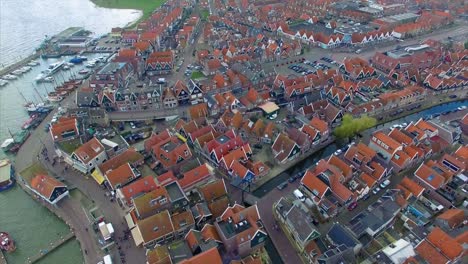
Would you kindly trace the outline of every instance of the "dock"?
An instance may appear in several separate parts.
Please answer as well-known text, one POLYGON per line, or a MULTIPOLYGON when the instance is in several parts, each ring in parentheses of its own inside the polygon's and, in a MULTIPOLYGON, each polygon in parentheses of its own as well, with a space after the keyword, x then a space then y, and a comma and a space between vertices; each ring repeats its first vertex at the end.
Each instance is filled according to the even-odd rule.
POLYGON ((72 232, 65 236, 61 237, 56 241, 50 244, 49 244, 48 248, 40 250, 40 252, 33 256, 28 258, 27 263, 35 263, 43 258, 48 254, 52 252, 71 239, 75 237, 75 234, 72 232))
POLYGON ((5 256, 4 255, 3 251, 0 250, 0 264, 7 264, 7 261, 5 256))

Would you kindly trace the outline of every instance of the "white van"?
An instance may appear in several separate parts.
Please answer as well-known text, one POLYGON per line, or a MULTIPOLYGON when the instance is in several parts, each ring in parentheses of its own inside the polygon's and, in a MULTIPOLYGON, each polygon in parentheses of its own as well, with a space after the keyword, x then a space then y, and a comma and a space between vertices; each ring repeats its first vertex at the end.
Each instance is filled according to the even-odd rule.
POLYGON ((306 198, 303 194, 302 192, 297 189, 293 191, 293 193, 297 199, 298 199, 303 202, 304 202, 306 198))

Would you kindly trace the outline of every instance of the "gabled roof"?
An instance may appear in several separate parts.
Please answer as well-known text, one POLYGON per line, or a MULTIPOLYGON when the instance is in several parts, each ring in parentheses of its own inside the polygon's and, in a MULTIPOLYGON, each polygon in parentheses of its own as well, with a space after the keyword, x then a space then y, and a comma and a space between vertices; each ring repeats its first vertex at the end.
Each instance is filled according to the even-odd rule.
POLYGON ((82 162, 86 164, 93 159, 103 152, 105 151, 104 147, 101 143, 97 138, 93 137, 93 138, 84 144, 74 151, 74 153, 82 162))
POLYGON ((193 225, 195 222, 195 220, 190 210, 186 210, 184 211, 172 214, 171 217, 171 221, 173 225, 175 231, 177 231, 187 226, 193 225))
POLYGON ((135 197, 133 200, 134 205, 137 212, 140 216, 146 216, 150 214, 158 211, 163 208, 164 205, 170 202, 169 195, 165 187, 160 186, 156 188, 151 191, 144 194, 145 195, 135 197), (164 198, 168 199, 165 201, 159 201, 164 198))
POLYGON ((59 187, 67 187, 63 183, 48 175, 43 174, 39 174, 32 178, 31 181, 31 187, 40 194, 47 199, 50 199, 55 189, 59 187))
POLYGON ((328 131, 328 126, 327 122, 326 122, 322 120, 317 117, 313 117, 310 122, 309 124, 315 129, 319 131, 321 134, 322 135, 326 132, 328 131))
POLYGON ((429 264, 436 264, 447 263, 450 261, 443 254, 426 240, 423 240, 415 249, 415 250, 419 255, 421 257, 429 264))
POLYGON ((117 168, 106 173, 106 177, 108 181, 108 182, 112 188, 116 188, 117 185, 122 185, 127 183, 136 177, 134 170, 129 163, 125 163, 117 168))
POLYGON ((174 227, 173 227, 169 213, 167 210, 166 210, 159 213, 146 218, 137 222, 137 226, 140 233, 143 239, 144 243, 148 243, 152 241, 165 236, 174 232, 174 227))
POLYGON ((127 204, 130 204, 132 198, 151 191, 157 188, 158 186, 152 176, 145 176, 121 188, 121 192, 127 202, 127 204))
POLYGON ((447 221, 449 227, 453 229, 463 223, 466 219, 464 210, 456 208, 451 208, 453 209, 449 209, 443 213, 438 216, 437 215, 437 219, 441 219, 447 221))
POLYGON ((113 157, 99 166, 100 171, 104 174, 108 171, 113 170, 117 168, 126 163, 134 164, 135 163, 144 159, 143 155, 141 154, 133 148, 129 148, 123 152, 113 157))
POLYGON ((441 187, 445 182, 445 178, 441 175, 439 174, 430 167, 423 163, 420 166, 415 172, 415 176, 419 178, 434 189, 437 189, 441 187))
POLYGON ((216 247, 215 247, 203 252, 198 254, 188 259, 182 261, 180 264, 208 264, 206 263, 213 264, 222 264, 223 262, 218 250, 216 247))
POLYGON ((290 140, 289 136, 283 133, 280 133, 274 142, 272 148, 276 153, 276 154, 275 158, 280 161, 280 162, 285 160, 289 156, 293 149, 297 144, 291 139, 290 140))
POLYGON ((79 133, 77 125, 77 119, 75 118, 66 118, 62 117, 55 123, 51 125, 50 130, 53 140, 55 141, 64 139, 62 136, 66 133, 72 131, 74 131, 76 135, 75 136, 79 133))
POLYGON ((178 180, 179 183, 182 189, 186 189, 192 186, 197 183, 206 179, 211 176, 212 171, 211 173, 212 168, 207 164, 205 163, 183 174, 183 178, 178 180))
POLYGON ((325 184, 318 178, 316 174, 312 173, 312 171, 308 170, 307 170, 301 180, 301 184, 305 186, 308 190, 321 199, 329 189, 329 187, 325 184))
POLYGON ((336 167, 341 171, 344 176, 349 177, 352 173, 352 168, 342 160, 336 156, 335 155, 331 155, 328 161, 328 163, 336 167))
POLYGON ((451 260, 453 260, 462 255, 463 251, 463 247, 454 239, 451 237, 441 229, 439 227, 435 227, 427 237, 426 240, 432 244, 436 248, 440 249, 443 255, 444 255, 451 260))
POLYGON ((397 187, 398 188, 402 190, 406 199, 408 199, 410 193, 411 194, 417 198, 420 196, 421 196, 425 189, 421 186, 419 185, 411 179, 405 176, 397 187))
POLYGON ((225 184, 224 179, 218 179, 205 185, 199 188, 199 189, 203 196, 205 200, 209 202, 225 195, 227 195, 227 189, 225 184))

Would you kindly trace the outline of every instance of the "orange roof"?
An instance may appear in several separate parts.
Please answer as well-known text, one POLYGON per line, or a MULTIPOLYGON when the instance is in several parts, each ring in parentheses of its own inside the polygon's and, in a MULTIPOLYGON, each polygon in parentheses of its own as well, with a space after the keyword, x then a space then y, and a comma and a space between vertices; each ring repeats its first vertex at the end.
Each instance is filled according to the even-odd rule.
POLYGON ((211 172, 209 166, 205 163, 183 174, 183 178, 178 180, 179 183, 182 189, 184 189, 188 188, 201 181, 211 176, 211 172))
POLYGON ((133 148, 129 148, 123 152, 113 157, 99 166, 99 170, 104 174, 111 170, 113 170, 127 163, 133 164, 143 160, 144 158, 142 154, 141 154, 133 148))
POLYGON ((407 177, 404 177, 400 183, 401 187, 402 186, 413 194, 413 196, 418 197, 423 193, 425 189, 421 186, 411 179, 407 177))
POLYGON ((78 135, 77 120, 76 118, 66 118, 62 117, 56 123, 52 125, 50 129, 52 136, 53 140, 55 141, 64 139, 63 136, 66 132, 67 133, 74 131, 76 137, 78 135))
POLYGON ((409 145, 413 143, 413 142, 412 138, 407 135, 398 129, 396 128, 395 128, 390 131, 389 136, 396 141, 400 143, 405 143, 403 144, 409 145))
POLYGON ((48 175, 41 174, 37 174, 34 178, 31 179, 31 187, 39 193, 44 197, 48 199, 50 199, 56 187, 66 187, 63 183, 48 175))
POLYGON ((445 178, 436 172, 431 168, 425 164, 421 164, 421 166, 416 170, 415 175, 416 176, 431 186, 432 188, 437 189, 441 187, 444 183, 445 182, 445 178))
POLYGON ((437 248, 440 249, 443 254, 451 260, 453 260, 458 257, 463 253, 463 248, 456 240, 451 237, 441 229, 439 227, 435 227, 429 234, 426 239, 427 240, 433 245, 437 248))
POLYGON ((362 173, 360 177, 361 177, 361 178, 366 184, 369 188, 372 188, 376 183, 376 179, 375 179, 366 173, 362 173))
POLYGON ((161 209, 170 202, 169 200, 169 196, 166 189, 163 187, 159 187, 141 196, 135 197, 133 201, 135 209, 139 217, 144 217, 161 209), (160 200, 165 198, 167 201, 160 200))
POLYGON ((97 138, 93 137, 93 138, 84 144, 74 151, 76 155, 82 162, 86 164, 93 159, 103 152, 105 151, 104 147, 101 143, 97 138))
POLYGON ((342 160, 336 156, 334 155, 333 155, 329 157, 328 163, 338 168, 342 173, 345 177, 347 177, 351 176, 352 172, 352 168, 342 160))
POLYGON ((115 169, 111 171, 106 173, 106 177, 109 183, 112 188, 117 188, 118 185, 123 185, 134 179, 136 176, 133 169, 132 168, 129 163, 126 163, 115 169))
POLYGON ((429 263, 427 264, 435 264, 448 263, 448 259, 440 252, 430 244, 427 240, 423 240, 415 249, 415 250, 419 255, 421 257, 429 263))
POLYGON ((454 209, 449 209, 437 217, 439 219, 446 220, 450 228, 454 228, 461 224, 465 219, 465 215, 464 210, 456 208, 452 208, 454 209))
POLYGON ((207 184, 202 187, 199 188, 200 192, 202 193, 205 200, 209 202, 227 194, 227 191, 224 179, 218 179, 213 182, 207 184))
POLYGON ((215 247, 206 251, 194 256, 189 259, 184 260, 179 264, 208 264, 206 263, 213 264, 223 264, 222 259, 217 248, 215 247))
POLYGON ((171 221, 176 232, 183 227, 193 225, 195 222, 193 215, 191 211, 185 211, 171 215, 171 221))
POLYGON ((208 108, 207 103, 203 103, 192 106, 191 106, 189 110, 191 119, 195 119, 208 116, 208 108))
POLYGON ((399 150, 391 157, 393 158, 390 160, 401 168, 407 167, 406 166, 410 160, 410 158, 406 152, 399 150))
POLYGON ((229 205, 229 198, 226 196, 223 197, 215 200, 215 201, 208 204, 208 207, 214 218, 221 216, 226 209, 229 205))
POLYGON ((392 153, 402 145, 396 141, 382 132, 383 131, 377 131, 379 132, 375 132, 372 137, 373 142, 377 145, 383 150, 389 153, 392 153), (378 143, 379 140, 389 148, 385 148, 380 144, 378 143))
POLYGON ((167 210, 164 211, 146 218, 137 222, 137 226, 143 239, 144 243, 147 243, 158 239, 174 232, 174 227, 173 227, 169 213, 167 210))
POLYGON ((217 230, 215 226, 210 224, 207 224, 202 228, 201 233, 202 237, 206 240, 212 239, 215 241, 220 242, 222 241, 217 230))
POLYGON ((454 154, 459 157, 465 160, 468 160, 468 145, 464 145, 466 146, 460 146, 456 151, 454 154))
POLYGON ((153 249, 147 251, 146 254, 147 260, 147 264, 172 264, 172 263, 169 252, 167 246, 163 245, 159 245, 153 249))
POLYGON ((318 130, 322 135, 327 131, 328 131, 328 124, 324 121, 316 117, 313 117, 309 124, 314 128, 318 130))
POLYGON ((415 126, 422 130, 422 131, 426 132, 433 132, 438 131, 436 130, 438 129, 431 125, 427 122, 422 119, 419 119, 415 124, 415 126))
POLYGON ((301 180, 301 184, 303 185, 310 191, 320 198, 322 198, 325 194, 328 189, 329 191, 329 187, 325 184, 313 173, 309 170, 307 170, 301 180))
POLYGON ((157 186, 153 177, 154 176, 146 176, 142 178, 135 181, 128 185, 121 188, 121 191, 123 195, 126 200, 127 204, 130 204, 132 198, 137 196, 151 191, 157 188, 157 186))

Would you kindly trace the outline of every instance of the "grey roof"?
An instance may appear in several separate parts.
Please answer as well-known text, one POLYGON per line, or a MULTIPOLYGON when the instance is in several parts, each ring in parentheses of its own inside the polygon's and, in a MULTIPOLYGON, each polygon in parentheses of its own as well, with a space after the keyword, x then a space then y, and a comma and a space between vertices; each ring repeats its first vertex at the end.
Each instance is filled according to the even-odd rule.
POLYGON ((312 222, 312 220, 303 210, 296 206, 293 206, 288 212, 286 217, 298 235, 300 240, 304 242, 312 238, 310 236, 319 236, 319 232, 315 226, 312 222))
POLYGON ((77 91, 76 96, 76 102, 78 106, 86 106, 91 104, 92 100, 95 100, 97 104, 97 102, 98 102, 96 94, 93 92, 91 92, 77 91))
POLYGON ((323 264, 348 264, 356 263, 355 255, 353 249, 345 246, 346 245, 341 245, 334 248, 330 249, 326 251, 317 259, 318 263, 323 264))
POLYGON ((344 245, 348 247, 353 248, 360 243, 351 235, 351 233, 346 230, 342 225, 338 224, 334 224, 330 229, 327 234, 327 235, 332 241, 335 245, 344 245))
POLYGON ((123 62, 111 62, 104 66, 98 73, 99 74, 112 74, 121 69, 127 64, 123 62))
POLYGON ((389 221, 394 218, 395 215, 401 208, 397 203, 390 199, 383 202, 378 206, 376 207, 364 217, 360 220, 364 225, 372 230, 376 230, 385 224, 389 221))
POLYGON ((169 195, 171 201, 174 202, 185 198, 185 196, 181 188, 177 182, 173 182, 165 186, 166 189, 169 195))

